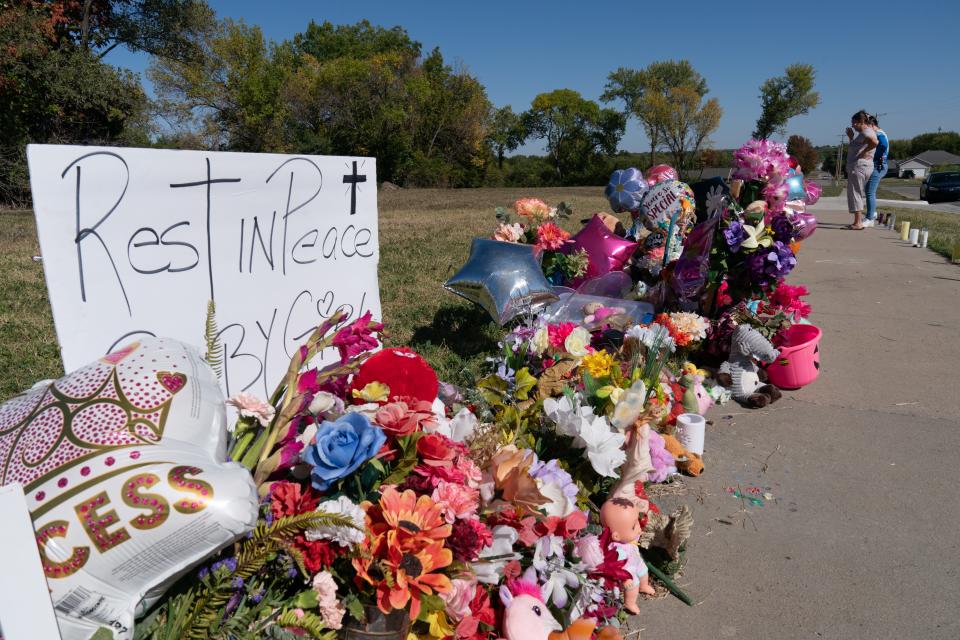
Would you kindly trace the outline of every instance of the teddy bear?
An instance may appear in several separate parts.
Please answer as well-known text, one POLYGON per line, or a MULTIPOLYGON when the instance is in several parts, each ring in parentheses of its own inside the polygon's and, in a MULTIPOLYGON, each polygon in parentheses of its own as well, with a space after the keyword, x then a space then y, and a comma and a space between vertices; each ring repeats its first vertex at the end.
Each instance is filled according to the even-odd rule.
POLYGON ((705 468, 701 456, 686 449, 675 436, 664 434, 662 435, 667 451, 675 458, 677 469, 692 476, 697 476, 701 475, 705 468))

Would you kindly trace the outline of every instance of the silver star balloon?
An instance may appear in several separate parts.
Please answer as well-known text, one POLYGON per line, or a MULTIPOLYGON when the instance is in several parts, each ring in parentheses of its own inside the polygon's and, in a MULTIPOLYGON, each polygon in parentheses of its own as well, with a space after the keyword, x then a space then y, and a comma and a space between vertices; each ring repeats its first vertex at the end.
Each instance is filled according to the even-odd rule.
POLYGON ((558 299, 542 272, 531 245, 518 244, 479 238, 475 238, 472 243, 469 259, 463 267, 444 284, 444 288, 482 306, 502 326, 521 313, 530 312, 558 299))

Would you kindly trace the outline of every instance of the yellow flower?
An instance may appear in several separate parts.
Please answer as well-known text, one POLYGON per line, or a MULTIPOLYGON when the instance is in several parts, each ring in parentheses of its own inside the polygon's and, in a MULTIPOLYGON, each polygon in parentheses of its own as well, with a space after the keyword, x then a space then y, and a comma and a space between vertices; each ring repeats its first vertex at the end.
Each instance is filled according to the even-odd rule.
POLYGON ((376 381, 367 384, 363 389, 358 390, 354 389, 352 392, 354 398, 361 399, 366 402, 384 402, 389 399, 390 387, 385 384, 376 381))
POLYGON ((613 357, 604 350, 600 350, 587 355, 583 359, 582 363, 593 378, 600 378, 609 375, 614 362, 613 357))
POLYGON ((438 611, 428 615, 426 619, 430 626, 429 631, 430 636, 434 638, 444 638, 454 635, 455 629, 450 624, 443 611, 438 611))

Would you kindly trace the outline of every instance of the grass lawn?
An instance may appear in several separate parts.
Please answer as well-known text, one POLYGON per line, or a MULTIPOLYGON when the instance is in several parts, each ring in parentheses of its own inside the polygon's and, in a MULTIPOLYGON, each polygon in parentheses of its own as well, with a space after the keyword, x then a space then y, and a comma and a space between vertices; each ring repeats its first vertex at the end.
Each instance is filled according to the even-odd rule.
POLYGON ((960 215, 945 212, 927 211, 921 211, 916 209, 894 208, 884 206, 879 208, 882 213, 892 212, 896 214, 898 222, 905 220, 910 221, 912 229, 925 227, 929 229, 928 247, 940 254, 955 262, 960 262, 960 215))
MULTIPOLYGON (((546 189, 383 190, 379 195, 381 255, 379 273, 384 318, 389 330, 387 345, 409 345, 424 355, 437 370, 442 379, 457 383, 468 383, 481 368, 486 357, 496 350, 500 331, 483 310, 443 290, 441 284, 466 261, 472 237, 489 237, 496 227, 495 206, 508 206, 519 197, 538 196, 554 206, 563 200, 574 209, 574 216, 564 225, 571 231, 579 228, 581 219, 608 207, 600 186, 546 189)), ((0 212, 0 391, 1 401, 41 379, 55 377, 62 372, 41 263, 31 260, 39 252, 33 215, 30 211, 0 212)))

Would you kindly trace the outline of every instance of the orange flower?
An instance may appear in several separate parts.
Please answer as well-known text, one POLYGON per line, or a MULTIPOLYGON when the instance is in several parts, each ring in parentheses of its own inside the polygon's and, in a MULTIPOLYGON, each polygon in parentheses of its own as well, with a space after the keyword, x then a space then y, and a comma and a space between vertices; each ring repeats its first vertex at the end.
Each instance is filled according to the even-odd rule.
POLYGON ((561 249, 570 237, 570 233, 562 229, 552 222, 548 222, 538 227, 537 232, 537 241, 534 247, 540 250, 544 250, 557 251, 561 249))
POLYGON ((387 557, 382 560, 359 557, 354 559, 353 563, 359 578, 376 587, 378 608, 385 613, 404 608, 410 603, 410 620, 415 620, 420 613, 422 595, 431 595, 435 592, 441 594, 449 593, 452 589, 452 584, 448 576, 433 572, 450 565, 453 559, 452 552, 444 546, 442 542, 437 541, 428 544, 417 550, 403 550, 396 546, 389 546, 387 557))
POLYGON ((535 198, 522 198, 514 202, 514 209, 517 214, 523 217, 529 218, 535 221, 539 221, 547 218, 551 216, 551 208, 543 200, 535 198))
POLYGON ((404 549, 416 549, 424 545, 443 540, 450 535, 452 528, 445 522, 442 507, 425 495, 418 498, 412 490, 400 492, 394 487, 389 487, 383 490, 382 496, 378 504, 365 504, 367 525, 371 539, 371 551, 375 556, 383 557, 387 547, 396 545, 404 549))
POLYGON ((534 460, 527 450, 519 450, 513 445, 508 445, 501 448, 491 459, 490 469, 496 488, 501 490, 503 499, 519 508, 525 509, 533 513, 537 513, 538 507, 550 501, 540 491, 535 480, 530 476, 529 471, 534 460))

